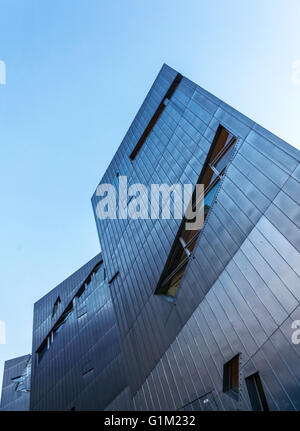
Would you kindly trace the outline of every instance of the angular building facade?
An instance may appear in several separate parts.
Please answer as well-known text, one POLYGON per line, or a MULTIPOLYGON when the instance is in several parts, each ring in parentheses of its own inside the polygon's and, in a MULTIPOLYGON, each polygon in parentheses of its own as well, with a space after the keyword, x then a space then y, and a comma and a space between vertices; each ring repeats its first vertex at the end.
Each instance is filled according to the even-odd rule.
MULTIPOLYGON (((37 302, 34 306, 32 388, 30 400, 30 410, 103 410, 117 398, 121 403, 126 393, 126 379, 115 316, 101 255, 99 254, 37 302)), ((123 408, 130 409, 126 403, 123 408)))
POLYGON ((102 252, 36 303, 34 311, 30 410, 300 410, 300 338, 297 333, 300 316, 300 192, 300 152, 183 76, 164 64, 92 198, 92 203, 102 252), (167 197, 148 194, 147 200, 139 200, 136 185, 148 187, 154 184, 170 186, 204 184, 204 224, 195 230, 188 226, 184 217, 163 217, 167 197), (125 177, 131 192, 123 199, 106 199, 116 210, 116 218, 101 218, 99 210, 104 200, 100 186, 111 185, 117 190, 125 177), (141 215, 154 204, 162 209, 149 218, 127 216, 131 207, 139 210, 141 215))
POLYGON ((176 219, 100 219, 97 215, 97 207, 102 198, 95 193, 92 202, 118 326, 127 371, 127 377, 135 408, 139 410, 252 410, 300 410, 300 346, 292 342, 293 322, 300 318, 299 252, 300 248, 299 182, 300 178, 300 152, 169 67, 164 65, 135 118, 100 183, 118 186, 119 178, 126 175, 128 184, 190 184, 203 183, 205 188, 205 221, 202 229, 194 234, 184 228, 184 221, 176 219))
POLYGON ((5 361, 3 380, 1 399, 0 411, 28 411, 30 406, 30 393, 31 371, 31 355, 26 355, 5 361))

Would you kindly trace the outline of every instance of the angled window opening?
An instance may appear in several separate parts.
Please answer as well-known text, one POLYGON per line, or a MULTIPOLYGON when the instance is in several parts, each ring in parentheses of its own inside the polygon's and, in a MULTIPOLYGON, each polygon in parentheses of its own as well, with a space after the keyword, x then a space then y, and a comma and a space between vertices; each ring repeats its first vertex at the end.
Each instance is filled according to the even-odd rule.
POLYGON ((168 90, 162 100, 152 117, 140 138, 130 156, 130 160, 133 162, 138 153, 142 147, 148 136, 152 130, 165 108, 167 100, 169 100, 172 96, 179 84, 182 79, 182 75, 178 73, 174 79, 168 90))
POLYGON ((245 379, 252 409, 255 411, 269 411, 269 409, 266 397, 264 391, 262 383, 258 372, 256 372, 245 379))
POLYGON ((102 266, 102 261, 96 265, 91 272, 85 281, 85 284, 88 285, 91 281, 93 277, 98 271, 102 266))
POLYGON ((73 311, 73 302, 71 302, 65 310, 64 312, 56 324, 53 328, 50 335, 51 335, 50 339, 51 343, 51 345, 54 339, 59 333, 60 332, 72 313, 73 311))
POLYGON ((239 355, 237 355, 229 361, 225 364, 224 363, 223 376, 223 392, 226 393, 234 399, 237 400, 239 395, 239 355))
POLYGON ((36 352, 37 356, 37 363, 39 364, 47 351, 49 350, 56 337, 62 329, 66 322, 69 318, 73 311, 73 301, 71 301, 69 305, 66 308, 61 316, 51 330, 36 352))
POLYGON ((98 272, 100 268, 102 268, 103 261, 100 261, 92 270, 89 274, 88 276, 77 292, 74 297, 75 300, 80 298, 83 294, 91 281, 94 275, 98 272))
POLYGON ((83 284, 77 292, 75 296, 75 298, 80 298, 85 291, 86 289, 85 284, 83 284))
POLYGON ((15 384, 16 382, 15 391, 18 392, 28 392, 28 391, 25 386, 25 376, 19 376, 12 379, 11 379, 15 384))
POLYGON ((92 367, 88 369, 83 371, 82 374, 84 376, 88 375, 92 373, 93 373, 94 369, 93 367, 92 367))
POLYGON ((52 315, 52 317, 54 317, 56 313, 58 307, 61 302, 60 296, 58 296, 53 306, 52 315))
POLYGON ((119 272, 118 270, 108 282, 108 283, 110 286, 117 277, 118 277, 119 273, 119 272))
MULTIPOLYGON (((222 126, 220 125, 217 131, 200 174, 197 184, 203 184, 204 190, 201 200, 204 196, 204 209, 202 205, 201 210, 203 208, 205 220, 212 206, 222 178, 225 172, 227 166, 233 154, 235 145, 237 138, 222 126)), ((154 294, 161 295, 171 302, 173 302, 179 288, 184 273, 202 228, 198 230, 188 230, 185 226, 187 220, 184 217, 174 242, 164 270, 154 294)), ((193 209, 196 209, 195 194, 195 189, 193 195, 193 209)))
POLYGON ((37 360, 38 364, 40 363, 43 358, 49 347, 48 336, 47 337, 40 346, 38 350, 36 352, 37 356, 37 360))
POLYGON ((15 384, 16 382, 15 391, 18 392, 30 392, 26 383, 26 378, 28 381, 28 377, 30 377, 31 373, 31 357, 30 357, 21 375, 13 378, 10 380, 13 381, 15 384))
MULTIPOLYGON (((91 271, 88 276, 80 287, 71 301, 65 309, 53 327, 39 347, 36 352, 37 358, 37 364, 39 364, 43 357, 54 341, 54 340, 63 328, 71 315, 74 309, 77 299, 79 299, 85 291, 88 285, 91 281, 94 276, 99 270, 102 266, 103 261, 100 261, 91 271)), ((61 302, 60 297, 58 297, 54 305, 55 308, 52 318, 55 314, 58 306, 61 302)))

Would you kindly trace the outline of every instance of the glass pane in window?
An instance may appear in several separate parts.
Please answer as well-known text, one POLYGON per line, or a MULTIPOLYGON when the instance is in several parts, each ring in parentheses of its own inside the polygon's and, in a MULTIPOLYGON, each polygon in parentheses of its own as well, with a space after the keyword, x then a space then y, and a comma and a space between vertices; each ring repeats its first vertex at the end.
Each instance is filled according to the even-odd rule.
POLYGON ((211 161, 215 160, 217 156, 223 149, 228 143, 231 137, 231 135, 226 129, 222 128, 217 139, 217 141, 213 151, 211 155, 210 160, 211 161))
POLYGON ((182 233, 181 237, 182 237, 186 245, 186 248, 190 251, 188 252, 192 252, 193 248, 194 248, 199 231, 195 230, 184 230, 182 233))
MULTIPOLYGON (((201 202, 201 209, 204 210, 204 221, 210 210, 220 183, 220 174, 225 170, 229 160, 232 156, 236 139, 233 135, 220 125, 199 177, 198 183, 204 184, 204 202, 201 202)), ((193 220, 189 220, 183 219, 178 235, 166 267, 163 274, 162 280, 157 288, 155 293, 175 296, 178 287, 189 257, 195 246, 200 231, 202 227, 198 230, 189 230, 185 229, 185 222, 192 223, 193 220), (172 275, 171 282, 168 281, 172 275)), ((231 374, 231 369, 226 367, 226 373, 231 374)), ((199 202, 202 197, 197 197, 199 202)))
POLYGON ((217 177, 216 173, 208 166, 202 179, 201 182, 204 186, 204 190, 206 190, 213 182, 217 177))
POLYGON ((176 273, 172 278, 169 284, 167 292, 167 295, 174 297, 176 294, 180 284, 182 277, 184 273, 186 264, 185 264, 183 268, 176 273))
POLYGON ((187 257, 186 251, 184 249, 179 240, 176 247, 176 248, 174 251, 172 259, 172 263, 170 265, 168 270, 168 274, 171 274, 178 266, 182 265, 185 260, 187 257))
POLYGON ((232 144, 225 152, 222 156, 217 158, 216 162, 213 164, 216 169, 220 172, 226 167, 230 160, 233 154, 235 146, 232 144))
POLYGON ((254 411, 268 411, 269 409, 267 401, 262 384, 260 377, 258 372, 250 376, 245 379, 248 391, 251 404, 254 411))
POLYGON ((218 181, 206 195, 205 194, 204 201, 204 219, 205 219, 212 205, 212 203, 213 201, 219 186, 219 182, 218 181))
POLYGON ((239 383, 239 361, 238 356, 231 361, 231 389, 235 391, 238 391, 239 383))

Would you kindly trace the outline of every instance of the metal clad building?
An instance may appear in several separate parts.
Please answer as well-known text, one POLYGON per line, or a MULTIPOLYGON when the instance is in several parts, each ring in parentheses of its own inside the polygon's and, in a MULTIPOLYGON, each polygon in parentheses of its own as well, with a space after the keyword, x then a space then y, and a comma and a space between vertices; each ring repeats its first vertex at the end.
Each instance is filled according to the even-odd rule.
MULTIPOLYGON (((114 185, 117 190, 122 177, 127 176, 128 187, 134 184, 151 185, 204 184, 204 225, 196 231, 189 230, 182 218, 134 218, 99 219, 98 208, 102 198, 95 191, 92 201, 102 252, 37 302, 34 308, 30 410, 300 410, 300 339, 293 338, 300 316, 300 208, 300 152, 164 64, 100 183, 114 185)), ((16 381, 12 386, 13 374, 8 370, 23 367, 26 356, 6 363, 2 402, 2 408, 16 410, 26 405, 17 403, 16 381)), ((123 202, 116 199, 116 208, 119 213, 124 210, 123 202)), ((134 203, 128 195, 125 204, 134 203)))
POLYGON ((25 355, 7 361, 5 362, 3 379, 1 400, 0 411, 29 411, 30 393, 30 382, 31 360, 31 355, 25 355))
POLYGON ((119 176, 127 176, 129 184, 196 183, 207 164, 208 155, 220 126, 236 138, 234 149, 209 212, 187 264, 174 300, 169 302, 157 291, 182 220, 132 220, 100 220, 95 213, 100 198, 94 194, 92 201, 108 279, 114 278, 111 284, 111 293, 119 329, 123 353, 128 371, 128 380, 136 409, 250 409, 260 402, 267 410, 300 410, 300 387, 299 346, 292 343, 292 321, 300 317, 299 256, 300 240, 299 229, 300 217, 299 208, 300 152, 184 77, 179 77, 176 71, 164 64, 100 183, 110 183, 118 187, 119 176), (224 381, 231 372, 232 381, 224 381), (234 391, 238 384, 238 396, 234 391))
POLYGON ((126 393, 126 380, 115 317, 101 255, 99 254, 36 303, 34 307, 32 388, 30 404, 30 410, 103 410, 116 398, 122 400, 123 393, 126 393))

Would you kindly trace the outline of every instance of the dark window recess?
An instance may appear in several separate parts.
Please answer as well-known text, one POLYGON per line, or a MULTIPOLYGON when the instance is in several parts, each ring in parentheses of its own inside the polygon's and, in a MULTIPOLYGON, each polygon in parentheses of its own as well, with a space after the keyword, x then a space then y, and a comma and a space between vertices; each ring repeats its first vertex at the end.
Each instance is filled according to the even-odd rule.
POLYGON ((261 380, 258 372, 250 376, 245 379, 250 400, 252 408, 255 411, 269 411, 269 409, 266 398, 263 388, 261 380))
POLYGON ((85 291, 86 289, 85 284, 83 284, 77 292, 75 296, 75 298, 80 298, 85 291))
POLYGON ((59 333, 62 329, 66 322, 69 318, 73 310, 73 306, 72 303, 70 303, 54 327, 51 333, 50 339, 50 343, 51 345, 54 339, 59 333))
POLYGON ((224 365, 223 378, 223 392, 225 392, 233 398, 237 400, 238 399, 239 389, 239 354, 232 359, 224 365))
POLYGON ((91 360, 87 360, 83 365, 82 370, 82 374, 83 380, 85 384, 89 384, 94 378, 94 368, 92 363, 91 360))
POLYGON ((48 336, 44 341, 39 348, 36 353, 37 353, 37 358, 39 364, 44 355, 48 349, 48 336))
MULTIPOLYGON (((44 355, 49 349, 57 335, 59 334, 62 329, 72 313, 77 299, 81 297, 84 292, 85 292, 86 288, 91 281, 93 276, 97 273, 102 266, 103 260, 94 267, 87 277, 84 282, 78 290, 75 295, 53 327, 49 333, 36 352, 37 356, 37 363, 40 363, 44 355)), ((52 318, 55 314, 58 306, 61 302, 60 297, 59 296, 54 304, 52 318)), ((80 317, 86 317, 88 313, 83 313, 80 317)))
POLYGON ((96 265, 91 272, 79 289, 76 294, 75 297, 76 298, 80 298, 85 291, 86 290, 86 286, 90 283, 93 275, 97 273, 97 272, 102 266, 103 261, 102 261, 96 265))
POLYGON ((102 260, 100 263, 96 265, 89 275, 85 281, 84 285, 85 284, 88 285, 91 281, 92 278, 94 274, 96 274, 98 270, 99 270, 102 265, 102 260))
POLYGON ((22 375, 12 378, 11 380, 16 384, 15 389, 16 392, 28 392, 30 391, 27 384, 28 378, 30 376, 31 372, 31 361, 30 359, 27 365, 22 374, 22 375))
POLYGON ((52 315, 53 318, 56 313, 58 306, 61 302, 60 296, 58 296, 53 306, 52 315))
POLYGON ((84 376, 85 376, 93 372, 94 370, 94 368, 90 368, 88 369, 81 374, 84 376))
POLYGON ((28 386, 28 384, 31 374, 31 363, 32 365, 31 358, 28 361, 26 366, 21 375, 13 378, 11 380, 16 384, 15 389, 16 392, 30 392, 30 390, 28 386))
POLYGON ((30 392, 26 389, 24 381, 24 377, 22 376, 20 376, 12 379, 11 380, 15 383, 16 383, 15 391, 18 392, 30 392))
POLYGON ((119 271, 117 271, 114 275, 109 281, 108 283, 110 284, 116 279, 119 274, 119 271))
POLYGON ((49 333, 46 338, 42 343, 39 348, 36 352, 37 356, 37 363, 39 364, 45 354, 49 349, 57 335, 58 335, 64 326, 73 311, 73 300, 67 307, 52 329, 49 333))
POLYGON ((133 161, 140 150, 151 131, 162 113, 165 108, 165 103, 166 99, 170 99, 175 91, 177 87, 182 79, 182 75, 178 73, 169 88, 158 107, 152 117, 140 138, 131 154, 130 155, 130 160, 133 161))
MULTIPOLYGON (((200 207, 204 212, 204 220, 205 220, 212 206, 222 178, 226 169, 228 163, 233 155, 236 139, 232 134, 223 127, 219 126, 198 179, 197 184, 204 184, 204 204, 200 207)), ((155 294, 163 295, 168 300, 173 301, 181 282, 184 272, 197 241, 201 229, 197 230, 189 230, 184 227, 187 221, 184 217, 172 247, 171 251, 155 292, 155 294)), ((194 198, 193 205, 195 210, 196 203, 194 198)), ((203 200, 203 194, 200 199, 203 200)), ((194 197, 195 199, 195 189, 194 191, 194 197)))

